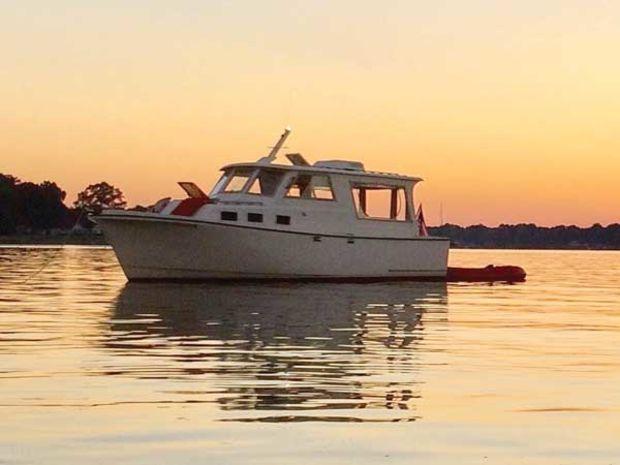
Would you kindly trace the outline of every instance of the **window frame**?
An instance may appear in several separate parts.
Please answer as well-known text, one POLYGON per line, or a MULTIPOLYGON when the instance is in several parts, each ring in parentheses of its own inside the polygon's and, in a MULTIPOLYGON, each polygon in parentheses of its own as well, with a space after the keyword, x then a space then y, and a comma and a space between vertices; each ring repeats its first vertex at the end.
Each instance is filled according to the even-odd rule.
POLYGON ((224 171, 213 187, 211 189, 208 195, 210 197, 224 193, 224 188, 228 183, 230 179, 230 175, 233 170, 224 171))
MULTIPOLYGON (((404 184, 393 184, 377 182, 354 181, 349 181, 350 187, 349 191, 351 196, 352 206, 357 219, 364 220, 388 222, 401 223, 413 223, 413 219, 414 215, 411 214, 410 203, 408 198, 409 194, 408 186, 404 184), (405 218, 401 220, 397 218, 384 218, 368 216, 369 215, 361 216, 355 198, 354 190, 365 186, 376 186, 386 190, 395 191, 401 190, 404 192, 405 212, 405 218)), ((389 208, 392 208, 391 199, 389 208)))
POLYGON ((332 179, 329 173, 324 173, 310 172, 306 173, 301 171, 293 171, 286 182, 281 184, 285 186, 284 187, 281 198, 290 200, 299 201, 299 200, 306 201, 335 202, 337 201, 337 195, 333 185, 332 179), (332 198, 319 198, 311 196, 310 197, 294 196, 288 196, 287 194, 294 182, 299 176, 309 176, 310 180, 307 188, 311 187, 312 183, 312 178, 315 176, 326 178, 330 190, 332 194, 332 198))
POLYGON ((253 173, 248 182, 244 187, 242 193, 248 195, 260 197, 275 197, 278 193, 286 177, 286 173, 281 170, 265 168, 255 168, 253 173), (274 172, 275 173, 281 173, 280 178, 272 194, 253 193, 249 191, 253 184, 258 180, 261 170, 274 172))
POLYGON ((223 184, 218 194, 243 194, 248 189, 250 181, 252 181, 256 171, 256 168, 248 168, 240 167, 238 168, 232 168, 229 173, 225 173, 228 177, 227 181, 223 184), (249 175, 246 182, 243 185, 240 190, 229 191, 227 190, 230 184, 237 174, 238 172, 248 170, 249 170, 249 175))

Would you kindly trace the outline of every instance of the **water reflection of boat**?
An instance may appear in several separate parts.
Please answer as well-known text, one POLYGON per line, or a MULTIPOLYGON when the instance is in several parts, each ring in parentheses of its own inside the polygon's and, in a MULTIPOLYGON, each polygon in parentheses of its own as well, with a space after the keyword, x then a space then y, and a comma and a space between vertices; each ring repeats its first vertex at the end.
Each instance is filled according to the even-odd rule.
POLYGON ((391 421, 416 419, 415 402, 419 395, 420 352, 426 325, 444 320, 446 308, 446 286, 441 283, 350 285, 309 284, 287 285, 199 285, 130 283, 120 292, 104 345, 120 356, 136 356, 135 363, 122 361, 114 374, 139 378, 152 376, 182 381, 183 388, 173 391, 176 396, 202 395, 218 404, 223 411, 260 410, 263 415, 247 412, 232 419, 244 421, 302 421, 306 420, 359 421, 391 421))

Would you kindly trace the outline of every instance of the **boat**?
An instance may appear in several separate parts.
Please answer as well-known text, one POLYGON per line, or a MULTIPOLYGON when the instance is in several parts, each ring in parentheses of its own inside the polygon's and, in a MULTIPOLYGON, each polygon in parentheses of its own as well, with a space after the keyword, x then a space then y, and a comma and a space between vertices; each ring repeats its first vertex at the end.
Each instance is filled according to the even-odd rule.
POLYGON ((360 161, 324 160, 311 164, 299 153, 286 153, 287 164, 275 160, 291 131, 287 128, 268 154, 254 162, 228 164, 222 168, 222 174, 208 195, 194 182, 179 182, 187 198, 161 200, 147 211, 105 210, 95 219, 112 246, 129 281, 274 280, 361 281, 411 280, 446 280, 450 241, 446 238, 429 235, 414 206, 414 188, 422 178, 383 172, 368 171, 360 161))

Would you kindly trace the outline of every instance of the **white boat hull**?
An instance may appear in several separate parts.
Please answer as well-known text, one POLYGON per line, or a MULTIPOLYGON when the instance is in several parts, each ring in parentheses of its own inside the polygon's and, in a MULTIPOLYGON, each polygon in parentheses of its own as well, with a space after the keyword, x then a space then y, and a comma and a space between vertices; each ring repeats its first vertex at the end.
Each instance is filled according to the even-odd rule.
POLYGON ((226 280, 253 279, 365 280, 442 279, 446 274, 449 245, 448 239, 428 237, 408 238, 358 237, 324 235, 249 227, 219 223, 141 216, 137 217, 104 215, 97 220, 112 246, 129 281, 152 280, 226 280))

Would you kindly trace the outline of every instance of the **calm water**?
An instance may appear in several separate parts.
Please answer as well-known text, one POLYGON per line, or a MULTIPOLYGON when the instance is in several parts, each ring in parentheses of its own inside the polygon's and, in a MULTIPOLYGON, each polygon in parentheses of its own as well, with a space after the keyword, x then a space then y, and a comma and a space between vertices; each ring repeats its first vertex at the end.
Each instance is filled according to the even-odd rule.
POLYGON ((417 463, 450 464, 620 464, 620 252, 538 252, 454 251, 450 260, 454 265, 520 264, 530 272, 528 282, 519 285, 393 284, 353 285, 217 285, 127 284, 111 249, 32 249, 0 248, 0 463, 282 464, 417 463), (47 262, 45 269, 25 282, 47 262))

